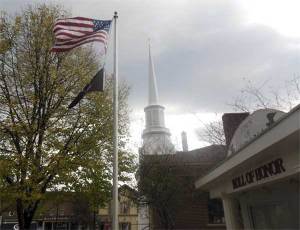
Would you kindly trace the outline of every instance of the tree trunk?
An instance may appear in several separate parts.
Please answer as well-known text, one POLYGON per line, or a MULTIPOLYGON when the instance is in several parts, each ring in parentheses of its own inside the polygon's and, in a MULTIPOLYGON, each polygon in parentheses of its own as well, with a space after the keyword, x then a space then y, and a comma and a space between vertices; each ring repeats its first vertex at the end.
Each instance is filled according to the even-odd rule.
POLYGON ((96 228, 96 212, 94 208, 93 215, 93 230, 97 229, 96 228))
POLYGON ((19 228, 20 230, 24 230, 25 229, 24 226, 24 218, 23 207, 23 203, 21 199, 17 199, 16 202, 17 209, 17 213, 19 228))
POLYGON ((39 202, 41 201, 39 200, 35 201, 27 205, 27 207, 24 207, 24 203, 23 202, 19 197, 16 202, 17 204, 17 212, 19 229, 22 230, 30 230, 31 223, 32 221, 36 210, 39 202))
POLYGON ((24 230, 30 230, 31 223, 33 218, 34 213, 31 211, 25 211, 24 220, 24 230))

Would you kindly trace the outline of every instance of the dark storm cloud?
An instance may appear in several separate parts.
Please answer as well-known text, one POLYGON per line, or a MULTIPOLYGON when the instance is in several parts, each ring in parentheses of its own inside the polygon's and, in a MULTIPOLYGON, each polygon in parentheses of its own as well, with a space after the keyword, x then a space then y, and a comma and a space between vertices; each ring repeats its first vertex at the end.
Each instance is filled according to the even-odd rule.
POLYGON ((249 79, 259 85, 266 81, 271 86, 278 87, 295 74, 299 73, 299 49, 295 49, 295 41, 289 39, 280 35, 268 27, 256 25, 243 25, 243 19, 236 8, 228 4, 224 5, 219 4, 216 12, 216 5, 207 3, 205 9, 201 8, 190 11, 189 20, 179 25, 176 17, 174 26, 168 27, 168 31, 163 34, 162 38, 168 45, 159 55, 155 57, 159 87, 161 98, 167 105, 176 103, 180 110, 201 111, 211 111, 220 112, 226 110, 227 104, 233 101, 245 84, 245 79, 249 79))
POLYGON ((161 95, 167 103, 175 101, 192 110, 203 109, 219 112, 225 109, 226 104, 232 101, 245 84, 245 79, 249 79, 259 85, 266 81, 271 86, 278 87, 278 84, 283 84, 286 79, 292 78, 295 73, 299 73, 299 50, 289 47, 289 40, 280 36, 268 28, 264 27, 238 27, 228 30, 221 30, 199 42, 195 42, 187 47, 185 43, 177 44, 176 48, 170 48, 158 58, 158 69, 160 77, 160 88, 168 88, 167 91, 161 91, 161 95))
MULTIPOLYGON (((242 11, 235 1, 216 0, 162 1, 158 0, 146 1, 133 0, 123 1, 112 0, 108 1, 85 0, 79 1, 64 0, 66 1, 56 1, 63 5, 75 15, 97 18, 108 18, 112 16, 114 10, 118 10, 120 17, 119 23, 120 47, 119 52, 120 78, 130 82, 131 88, 130 105, 136 110, 142 110, 147 102, 147 86, 148 60, 147 39, 151 37, 160 97, 163 104, 174 105, 181 111, 201 111, 220 112, 228 109, 226 104, 231 102, 245 83, 245 79, 249 79, 258 85, 267 82, 270 86, 279 87, 284 81, 299 73, 300 59, 299 48, 300 42, 280 35, 275 31, 265 26, 246 24, 242 11)), ((18 8, 20 3, 25 4, 31 1, 8 1, 0 0, 1 6, 11 11, 18 8)), ((48 2, 49 1, 33 1, 35 2, 48 2)), ((108 63, 109 68, 112 63, 108 63)))

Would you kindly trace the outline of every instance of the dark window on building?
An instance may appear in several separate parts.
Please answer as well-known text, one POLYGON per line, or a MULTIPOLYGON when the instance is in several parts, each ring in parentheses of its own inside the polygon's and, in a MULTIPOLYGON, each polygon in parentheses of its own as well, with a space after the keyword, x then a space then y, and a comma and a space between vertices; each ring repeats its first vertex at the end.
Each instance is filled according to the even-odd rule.
POLYGON ((121 202, 120 205, 120 213, 123 214, 129 214, 130 212, 130 202, 128 201, 124 201, 126 202, 121 202))
POLYGON ((119 229, 122 230, 131 230, 131 224, 129 223, 120 223, 119 225, 119 229))
POLYGON ((51 230, 52 228, 52 223, 50 222, 46 222, 45 225, 45 230, 51 230))
POLYGON ((209 199, 208 202, 208 210, 209 224, 224 224, 225 222, 223 206, 222 201, 221 199, 209 199))
POLYGON ((111 224, 107 222, 101 222, 100 225, 100 230, 111 230, 111 224))

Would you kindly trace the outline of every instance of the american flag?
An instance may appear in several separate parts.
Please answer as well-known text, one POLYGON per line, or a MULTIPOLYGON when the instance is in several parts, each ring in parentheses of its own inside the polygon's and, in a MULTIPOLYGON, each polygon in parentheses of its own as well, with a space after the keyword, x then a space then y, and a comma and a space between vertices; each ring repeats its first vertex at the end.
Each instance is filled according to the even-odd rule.
POLYGON ((88 18, 80 17, 75 17, 73 18, 60 19, 55 23, 53 31, 55 35, 55 43, 51 50, 53 52, 63 52, 68 51, 76 47, 86 43, 93 42, 99 42, 103 44, 104 52, 106 52, 107 44, 111 22, 111 20, 97 20, 88 18))

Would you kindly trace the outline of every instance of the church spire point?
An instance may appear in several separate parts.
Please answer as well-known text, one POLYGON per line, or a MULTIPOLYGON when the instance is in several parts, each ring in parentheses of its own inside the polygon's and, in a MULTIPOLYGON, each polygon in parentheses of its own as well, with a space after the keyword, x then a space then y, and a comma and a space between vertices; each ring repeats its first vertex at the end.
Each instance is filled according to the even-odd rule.
POLYGON ((153 59, 151 51, 151 47, 150 38, 149 40, 149 74, 148 78, 149 76, 148 82, 149 80, 149 102, 148 100, 149 105, 153 105, 158 104, 158 95, 157 82, 155 72, 153 59))

